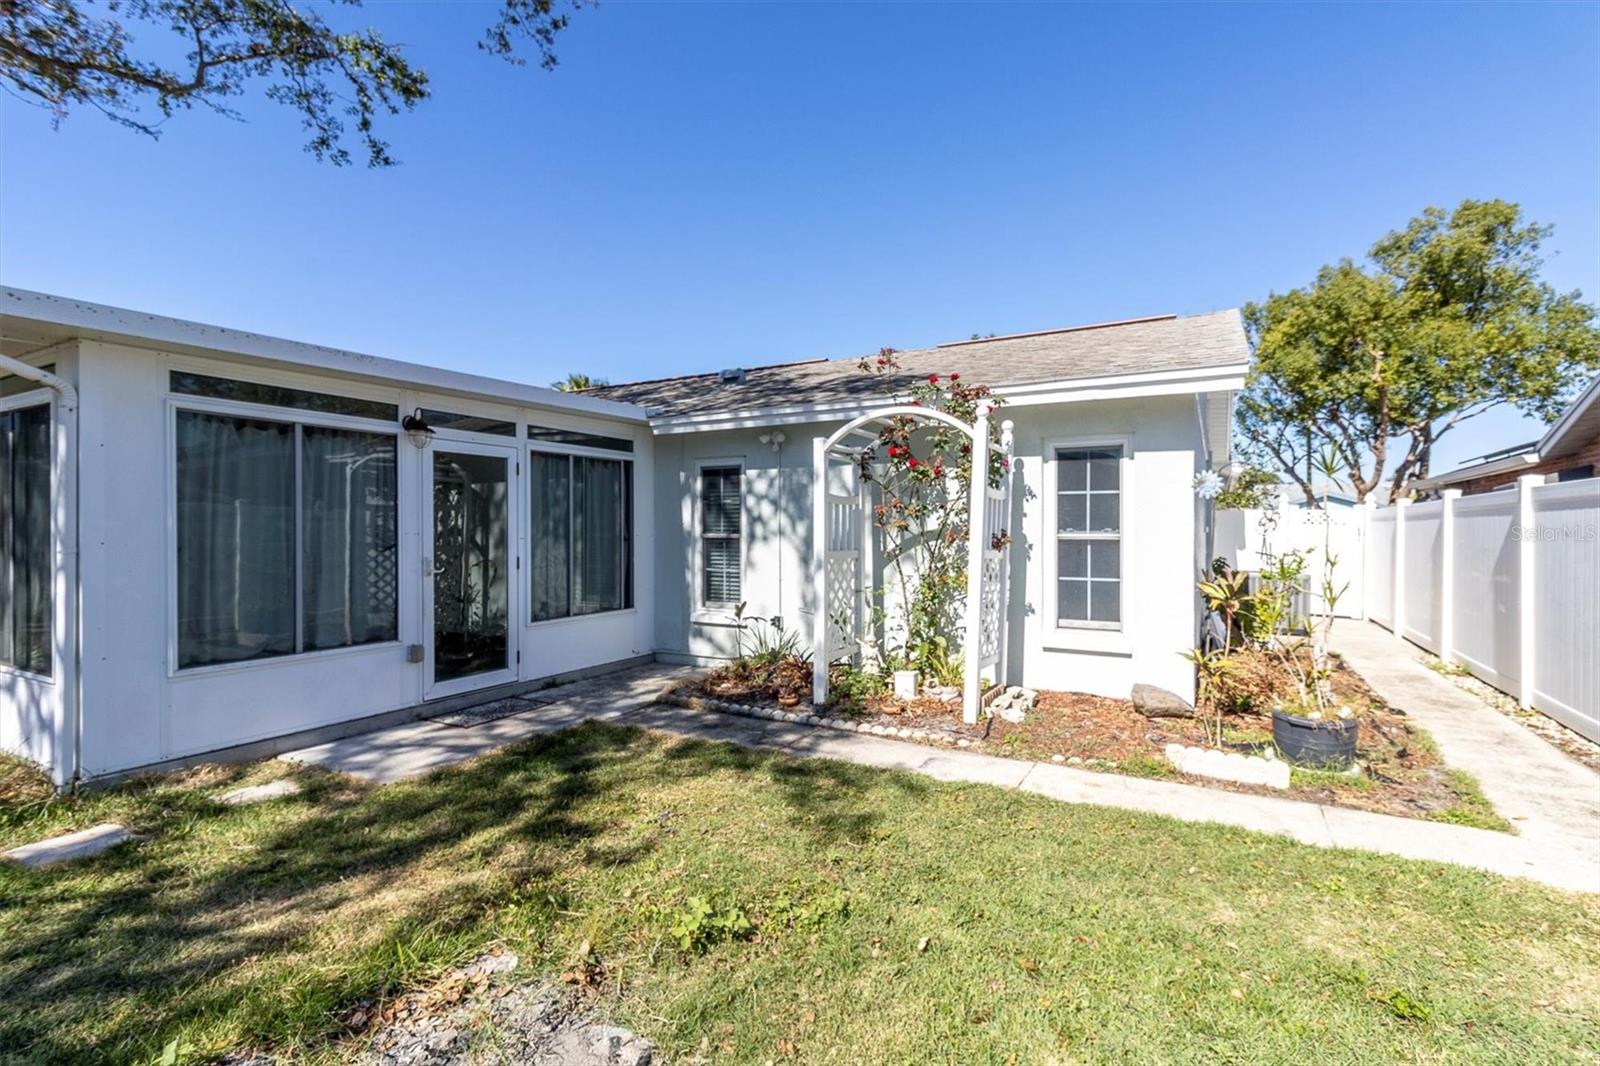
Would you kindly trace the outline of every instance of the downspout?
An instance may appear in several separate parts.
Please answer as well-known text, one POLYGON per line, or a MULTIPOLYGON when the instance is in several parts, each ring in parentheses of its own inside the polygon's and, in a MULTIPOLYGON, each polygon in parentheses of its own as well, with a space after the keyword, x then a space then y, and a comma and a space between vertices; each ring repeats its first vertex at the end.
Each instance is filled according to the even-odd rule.
POLYGON ((66 717, 71 731, 71 764, 67 784, 75 786, 81 775, 81 625, 78 556, 79 541, 77 495, 78 485, 77 470, 79 394, 74 384, 59 376, 0 353, 0 369, 53 390, 59 397, 57 416, 66 451, 52 480, 52 513, 65 516, 60 533, 62 559, 70 564, 67 595, 70 602, 61 606, 70 613, 66 623, 69 645, 69 662, 62 663, 63 670, 70 670, 70 677, 62 678, 66 717))

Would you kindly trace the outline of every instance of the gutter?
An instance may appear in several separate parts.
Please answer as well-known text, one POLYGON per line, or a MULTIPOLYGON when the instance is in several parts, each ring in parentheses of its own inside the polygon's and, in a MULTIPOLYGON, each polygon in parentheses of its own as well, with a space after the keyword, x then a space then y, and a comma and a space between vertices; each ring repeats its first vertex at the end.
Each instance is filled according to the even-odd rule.
POLYGON ((60 532, 60 555, 68 564, 67 601, 60 606, 67 612, 65 624, 70 644, 69 653, 61 664, 64 708, 71 732, 71 762, 66 784, 75 786, 81 775, 82 705, 81 696, 81 642, 79 605, 80 591, 78 568, 79 540, 77 496, 77 466, 79 435, 79 394, 74 384, 59 376, 0 353, 0 369, 53 390, 59 398, 57 419, 66 454, 59 456, 57 475, 52 480, 52 513, 63 517, 60 532))

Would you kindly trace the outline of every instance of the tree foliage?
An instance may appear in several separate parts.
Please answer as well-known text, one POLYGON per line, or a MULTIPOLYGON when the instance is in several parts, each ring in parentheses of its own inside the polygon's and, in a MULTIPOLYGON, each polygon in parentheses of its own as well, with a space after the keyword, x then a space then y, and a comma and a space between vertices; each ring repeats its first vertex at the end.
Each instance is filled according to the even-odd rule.
MULTIPOLYGON (((375 129, 379 117, 412 109, 430 95, 428 76, 374 29, 338 31, 314 10, 302 9, 285 0, 106 0, 98 5, 83 0, 0 0, 0 79, 12 94, 48 109, 57 124, 75 107, 90 106, 130 129, 155 137, 173 112, 201 105, 237 118, 230 102, 254 83, 263 82, 265 96, 298 112, 308 136, 306 149, 318 159, 342 166, 351 162, 351 137, 366 151, 368 166, 385 167, 396 162, 375 129), (173 48, 168 40, 147 47, 143 35, 164 29, 177 36, 183 61, 156 59, 173 48)), ((556 65, 555 38, 570 18, 553 0, 502 0, 498 20, 488 28, 479 48, 520 65, 519 44, 531 41, 545 70, 556 65)), ((330 0, 330 6, 359 7, 361 0, 330 0)), ((573 8, 589 0, 567 0, 573 8)))
POLYGON ((583 372, 570 372, 566 378, 552 383, 551 387, 558 391, 565 392, 577 392, 593 388, 603 387, 609 384, 608 379, 593 378, 583 372))
POLYGON ((1553 419, 1600 360, 1595 310, 1575 292, 1560 294, 1540 278, 1540 248, 1551 229, 1528 221, 1513 202, 1467 200, 1450 212, 1434 207, 1375 243, 1364 266, 1347 260, 1321 269, 1312 284, 1245 307, 1246 324, 1256 350, 1256 363, 1237 410, 1246 455, 1285 470, 1314 502, 1308 465, 1315 452, 1331 448, 1360 500, 1377 488, 1391 464, 1391 490, 1398 496, 1410 480, 1427 475, 1433 447, 1444 433, 1502 402, 1547 420, 1553 419))

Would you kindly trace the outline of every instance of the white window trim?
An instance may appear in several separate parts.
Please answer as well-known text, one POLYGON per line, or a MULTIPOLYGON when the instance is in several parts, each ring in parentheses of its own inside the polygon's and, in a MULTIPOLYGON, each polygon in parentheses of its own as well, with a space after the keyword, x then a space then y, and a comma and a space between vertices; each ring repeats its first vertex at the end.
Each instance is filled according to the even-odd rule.
MULTIPOLYGON (((176 681, 207 675, 269 669, 291 663, 390 650, 406 645, 404 629, 407 592, 403 576, 403 558, 396 563, 401 578, 396 587, 399 634, 397 640, 298 652, 243 661, 217 663, 185 667, 179 667, 176 458, 176 428, 179 411, 189 411, 392 436, 396 439, 397 462, 401 456, 400 427, 387 421, 169 392, 167 397, 164 487, 165 495, 166 549, 165 555, 167 680, 176 681)), ((397 510, 404 507, 403 476, 397 479, 397 510)), ((301 591, 297 581, 296 594, 297 627, 299 620, 301 591)))
POLYGON ((1132 645, 1128 635, 1135 627, 1133 598, 1128 595, 1128 576, 1137 570, 1130 552, 1129 515, 1134 476, 1134 438, 1130 435, 1102 435, 1085 437, 1053 438, 1043 442, 1042 456, 1044 496, 1042 542, 1048 547, 1044 554, 1042 598, 1045 646, 1117 654, 1131 654, 1132 645), (1122 450, 1119 465, 1120 623, 1067 620, 1058 619, 1057 559, 1058 553, 1058 466, 1056 455, 1059 450, 1114 446, 1122 450))
MULTIPOLYGON (((0 399, 0 413, 41 406, 49 407, 51 451, 50 468, 52 506, 55 499, 59 475, 57 439, 58 417, 58 397, 55 391, 46 386, 0 399)), ((60 671, 59 659, 61 651, 54 634, 56 618, 61 606, 57 601, 60 587, 56 546, 56 522, 52 516, 51 550, 52 562, 51 584, 52 652, 52 674, 42 674, 6 663, 0 663, 0 675, 14 677, 35 683, 53 684, 60 671)))
MULTIPOLYGON (((525 440, 523 449, 526 469, 520 478, 529 510, 522 517, 527 526, 521 554, 529 563, 523 581, 528 600, 523 610, 525 628, 547 627, 636 613, 638 600, 638 556, 639 472, 637 466, 633 464, 628 481, 632 491, 628 512, 630 523, 627 540, 630 557, 628 563, 630 580, 627 598, 633 600, 633 605, 614 609, 567 615, 535 620, 531 618, 533 599, 533 526, 531 508, 533 497, 533 453, 570 457, 603 459, 634 464, 634 453, 583 446, 545 443, 525 440)), ((569 567, 571 563, 571 501, 569 496, 569 567)))
POLYGON ((739 572, 741 595, 746 592, 745 583, 748 571, 748 553, 749 539, 745 498, 746 479, 748 474, 744 456, 700 459, 695 461, 692 491, 693 503, 692 526, 694 566, 691 620, 699 624, 735 625, 734 604, 708 603, 704 600, 704 547, 702 515, 703 470, 717 468, 737 468, 740 473, 740 497, 739 572))

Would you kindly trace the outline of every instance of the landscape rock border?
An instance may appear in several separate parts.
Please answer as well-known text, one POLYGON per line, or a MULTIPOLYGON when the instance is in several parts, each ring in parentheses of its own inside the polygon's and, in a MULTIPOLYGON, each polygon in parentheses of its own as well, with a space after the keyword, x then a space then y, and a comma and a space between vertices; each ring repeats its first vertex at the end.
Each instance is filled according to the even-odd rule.
POLYGON ((687 694, 679 690, 677 682, 659 693, 655 702, 696 710, 717 712, 742 717, 767 720, 861 734, 926 743, 937 743, 952 747, 967 748, 974 744, 973 738, 953 736, 938 730, 896 727, 870 722, 859 722, 833 715, 818 714, 814 711, 792 712, 781 709, 687 694))

